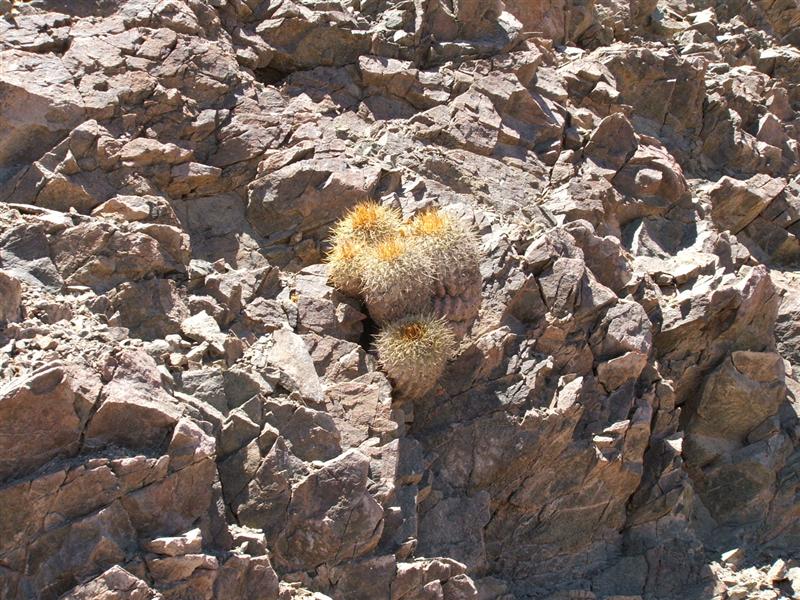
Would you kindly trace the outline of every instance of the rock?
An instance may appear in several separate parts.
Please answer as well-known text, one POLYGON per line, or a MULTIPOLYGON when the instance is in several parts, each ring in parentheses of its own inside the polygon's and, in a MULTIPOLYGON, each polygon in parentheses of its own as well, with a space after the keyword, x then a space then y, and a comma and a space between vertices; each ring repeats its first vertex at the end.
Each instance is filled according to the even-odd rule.
POLYGON ((188 310, 178 292, 175 284, 172 280, 154 278, 138 282, 123 283, 108 295, 114 313, 109 319, 110 324, 129 328, 133 336, 148 340, 163 338, 168 335, 178 333, 182 322, 189 317, 188 310))
POLYGON ((226 335, 222 333, 216 321, 206 311, 202 311, 194 315, 183 320, 180 325, 180 329, 184 336, 196 342, 205 342, 218 354, 224 354, 226 335))
POLYGON ((150 274, 169 274, 183 269, 184 236, 166 226, 152 226, 159 228, 124 232, 109 223, 88 222, 68 229, 55 240, 52 246, 56 266, 67 284, 87 285, 99 292, 104 292, 127 280, 139 280, 150 274))
POLYGON ((0 307, 0 598, 332 599, 337 600, 487 599, 781 598, 800 590, 795 557, 800 537, 798 406, 800 217, 799 14, 791 2, 460 1, 456 2, 173 0, 0 2, 0 307), (468 277, 447 282, 432 307, 453 315, 460 345, 434 389, 411 402, 393 399, 372 347, 380 329, 357 299, 343 297, 327 284, 330 227, 363 200, 393 207, 407 219, 436 207, 471 225, 481 240, 468 277), (733 547, 754 561, 708 561, 733 547))
POLYGON ((118 196, 108 200, 97 207, 92 212, 93 215, 100 215, 112 217, 127 221, 137 221, 144 220, 150 217, 151 211, 150 206, 145 198, 137 196, 118 196))
POLYGON ((777 180, 765 175, 757 175, 743 183, 728 177, 723 177, 714 187, 709 190, 708 196, 712 206, 712 217, 721 229, 727 229, 736 234, 745 227, 767 207, 772 200, 782 192, 786 184, 781 180, 777 180))
POLYGON ((113 379, 104 387, 99 405, 86 431, 86 443, 91 446, 100 446, 112 442, 125 445, 132 448, 165 447, 180 416, 180 411, 171 397, 163 390, 155 362, 144 353, 132 351, 124 351, 117 357, 113 379))
POLYGON ((741 563, 744 558, 744 551, 740 548, 736 548, 725 552, 721 554, 721 559, 723 563, 733 567, 737 567, 741 563))
POLYGON ((0 440, 3 450, 0 462, 0 481, 21 476, 42 466, 55 457, 67 458, 76 454, 81 446, 83 430, 96 403, 100 385, 97 379, 79 371, 56 366, 45 368, 4 388, 0 397, 0 405, 2 434, 0 440), (39 410, 31 410, 38 406, 39 410))
POLYGON ((420 523, 419 551, 428 555, 443 555, 462 561, 470 568, 480 568, 484 560, 484 539, 483 528, 490 519, 487 492, 482 492, 471 498, 463 499, 455 497, 443 500, 422 516, 420 523), (445 527, 445 522, 458 522, 458 528, 445 527))
MULTIPOLYGON (((409 563, 398 563, 397 568, 397 573, 392 586, 392 600, 414 597, 419 590, 434 582, 447 585, 451 580, 455 583, 454 588, 459 587, 458 582, 466 580, 467 585, 471 583, 465 574, 467 569, 466 565, 455 560, 447 558, 434 558, 432 559, 419 559, 409 563)), ((477 592, 473 589, 473 594, 453 595, 454 598, 477 598, 477 592)), ((456 592, 453 588, 450 593, 456 592)))
POLYGON ((784 364, 778 354, 741 351, 733 353, 707 380, 694 415, 687 428, 687 438, 684 453, 688 463, 702 466, 744 444, 748 433, 770 416, 774 414, 785 397, 784 364))
POLYGON ((325 463, 320 470, 301 480, 294 489, 288 509, 285 530, 277 543, 277 560, 291 568, 295 569, 324 562, 334 565, 348 558, 363 556, 376 547, 381 535, 383 511, 367 490, 369 462, 365 456, 357 451, 351 450, 325 463), (307 540, 314 538, 315 544, 308 545, 307 540), (342 513, 347 516, 343 520, 338 516, 342 513))
POLYGON ((341 453, 340 441, 341 437, 333 418, 327 413, 291 403, 275 401, 269 401, 264 406, 264 421, 275 427, 285 439, 289 448, 295 456, 305 461, 330 460, 337 456, 341 453))
POLYGON ((633 128, 628 120, 623 114, 615 113, 602 120, 590 137, 584 149, 584 155, 599 173, 610 180, 634 154, 637 148, 638 144, 633 128))
POLYGON ((286 329, 280 329, 273 332, 272 337, 273 344, 267 352, 266 361, 279 371, 281 384, 290 391, 297 391, 305 400, 321 405, 324 401, 324 393, 307 348, 301 337, 286 329))
POLYGON ((18 320, 20 316, 21 292, 21 286, 19 280, 6 272, 0 270, 0 322, 6 323, 18 320))
POLYGON ((48 148, 60 141, 83 120, 85 112, 83 99, 75 86, 73 77, 59 57, 5 49, 0 54, 0 91, 5 99, 5 107, 0 118, 0 129, 3 133, 0 139, 0 163, 7 165, 22 165, 41 156, 43 148, 48 148), (37 144, 32 144, 33 140, 38 140, 37 144))
POLYGON ((60 291, 64 283, 50 256, 50 248, 45 229, 41 224, 31 223, 22 223, 5 229, 0 235, 0 263, 7 273, 30 285, 42 287, 51 291, 60 291))
POLYGON ((337 427, 342 433, 342 443, 345 448, 354 448, 373 437, 385 440, 395 435, 399 426, 392 420, 391 409, 391 386, 383 374, 373 372, 350 381, 331 386, 326 390, 326 399, 329 413, 337 423, 337 427))
POLYGON ((248 196, 247 217, 258 232, 278 242, 299 233, 305 238, 320 241, 327 236, 330 225, 348 209, 358 202, 369 199, 378 181, 378 171, 348 169, 340 162, 305 160, 285 167, 251 184, 248 196))
POLYGON ((767 577, 769 581, 780 581, 784 579, 787 573, 787 569, 785 561, 781 559, 777 559, 770 568, 767 573, 767 577))
POLYGON ((157 538, 145 543, 144 548, 149 551, 158 554, 168 556, 176 556, 188 554, 195 554, 201 552, 202 546, 202 534, 200 529, 194 529, 181 536, 162 538, 157 538))
POLYGON ((268 556, 244 556, 233 554, 220 567, 214 586, 214 593, 216 598, 251 598, 255 600, 277 600, 279 589, 278 577, 271 565, 268 556))
POLYGON ((159 600, 164 597, 151 588, 142 580, 136 577, 121 567, 115 565, 100 575, 88 582, 77 586, 60 598, 64 600, 159 600))

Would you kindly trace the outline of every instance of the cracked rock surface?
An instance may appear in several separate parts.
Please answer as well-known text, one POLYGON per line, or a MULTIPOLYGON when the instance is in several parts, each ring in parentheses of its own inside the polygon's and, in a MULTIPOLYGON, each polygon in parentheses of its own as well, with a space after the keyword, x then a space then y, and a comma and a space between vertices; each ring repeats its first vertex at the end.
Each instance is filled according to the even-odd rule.
POLYGON ((794 1, 538 0, 0 0, 0 599, 143 600, 684 600, 800 597, 800 9, 794 1), (477 231, 481 245, 481 306, 439 382, 419 400, 402 400, 380 370, 372 344, 377 328, 366 307, 329 286, 324 258, 331 224, 365 199, 400 209, 405 217, 439 206, 477 231))

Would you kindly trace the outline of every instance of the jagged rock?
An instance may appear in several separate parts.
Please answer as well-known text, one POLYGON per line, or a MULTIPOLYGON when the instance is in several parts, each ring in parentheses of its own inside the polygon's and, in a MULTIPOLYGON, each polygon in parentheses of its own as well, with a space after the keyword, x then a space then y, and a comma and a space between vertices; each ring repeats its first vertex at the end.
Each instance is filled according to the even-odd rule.
POLYGON ((121 567, 115 565, 102 574, 88 582, 77 586, 60 598, 64 600, 161 600, 163 596, 151 588, 147 583, 131 574, 121 567))
POLYGON ((291 391, 298 391, 303 399, 321 405, 324 401, 324 394, 306 345, 301 337, 287 329, 279 329, 272 333, 272 345, 266 353, 266 361, 279 371, 281 384, 291 391))
POLYGON ((256 600, 277 600, 279 591, 279 578, 273 569, 268 557, 264 556, 244 556, 234 554, 221 565, 214 584, 214 597, 219 599, 226 598, 246 598, 256 600))
POLYGON ((191 553, 199 553, 202 548, 202 532, 198 529, 194 529, 181 536, 162 538, 157 538, 144 544, 144 548, 149 551, 158 554, 168 556, 174 556, 183 555, 191 553))
POLYGON ((19 280, 6 272, 0 270, 0 322, 9 322, 17 320, 20 315, 21 291, 21 286, 19 280))
POLYGON ((75 86, 73 77, 60 57, 5 49, 0 54, 0 81, 5 108, 0 119, 0 129, 3 133, 0 139, 0 163, 7 165, 22 165, 41 156, 43 148, 48 148, 63 139, 69 131, 83 120, 85 114, 84 101, 75 86))
POLYGON ((776 413, 779 405, 785 399, 784 368, 782 359, 776 354, 738 351, 716 371, 707 380, 701 397, 687 430, 685 454, 687 460, 691 465, 703 466, 728 453, 745 442, 748 434, 766 419, 776 413))
POLYGON ((123 231, 108 223, 87 222, 68 229, 53 242, 52 249, 55 264, 67 284, 87 285, 99 292, 106 291, 119 284, 129 280, 136 281, 152 274, 169 274, 182 270, 185 259, 186 245, 185 234, 168 226, 152 226, 160 229, 143 229, 139 231, 123 231))
POLYGON ((22 281, 30 285, 43 287, 52 291, 59 291, 64 283, 51 258, 49 244, 44 227, 36 223, 20 223, 6 229, 0 236, 0 263, 5 270, 22 281))
POLYGON ((285 529, 276 545, 277 555, 275 559, 291 568, 302 568, 322 562, 336 564, 344 560, 365 555, 375 548, 380 538, 383 521, 383 510, 367 490, 369 462, 365 456, 357 451, 351 450, 325 463, 319 470, 300 481, 294 489, 288 508, 285 529), (314 545, 308 545, 308 539, 314 539, 314 545))
POLYGON ((0 438, 3 448, 3 457, 0 461, 0 480, 18 477, 42 466, 55 457, 71 457, 79 451, 82 441, 82 434, 97 400, 101 381, 78 370, 71 370, 58 365, 35 373, 27 379, 23 379, 4 389, 0 405, 4 417, 0 420, 4 433, 0 438), (35 412, 31 407, 40 407, 35 412))
POLYGON ((153 360, 142 353, 127 351, 119 354, 115 359, 113 379, 104 387, 98 407, 86 431, 86 444, 99 445, 113 441, 135 448, 144 448, 164 445, 178 421, 180 411, 175 402, 162 388, 160 375, 153 360))
POLYGON ((614 113, 601 121, 590 137, 584 149, 584 154, 590 163, 599 174, 609 179, 613 178, 622 167, 635 154, 638 144, 634 130, 627 118, 622 113, 614 113))
POLYGON ((178 294, 176 284, 172 280, 154 278, 137 282, 121 284, 108 295, 113 313, 109 319, 110 324, 129 328, 133 336, 149 339, 163 338, 168 335, 178 333, 182 322, 189 317, 187 308, 178 294))
POLYGON ((0 388, 0 596, 11 598, 399 599, 626 598, 661 600, 694 597, 778 599, 800 588, 792 554, 800 543, 797 288, 793 269, 800 260, 800 165, 798 11, 788 4, 746 0, 692 4, 651 0, 395 2, 376 1, 135 0, 0 2, 0 388), (393 402, 374 354, 375 324, 359 304, 328 287, 324 258, 331 225, 356 203, 369 200, 400 210, 405 220, 429 208, 445 209, 476 228, 482 255, 459 329, 460 346, 434 390, 413 402, 393 402), (714 561, 731 548, 742 549, 739 566, 714 561))
POLYGON ((746 181, 741 182, 729 177, 723 177, 709 192, 709 200, 712 206, 712 217, 720 228, 729 230, 733 233, 737 233, 754 220, 769 204, 776 197, 782 192, 786 184, 784 180, 777 180, 765 175, 757 175, 746 181))

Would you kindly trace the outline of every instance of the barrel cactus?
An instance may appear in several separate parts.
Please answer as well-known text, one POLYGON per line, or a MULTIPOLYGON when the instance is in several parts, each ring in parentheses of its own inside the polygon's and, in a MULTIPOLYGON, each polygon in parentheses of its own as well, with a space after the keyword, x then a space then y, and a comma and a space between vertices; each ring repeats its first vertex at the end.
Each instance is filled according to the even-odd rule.
POLYGON ((418 398, 430 391, 443 372, 447 362, 452 356, 456 347, 454 335, 445 320, 428 315, 413 315, 402 318, 387 325, 378 335, 375 343, 380 364, 401 397, 409 399, 418 398))

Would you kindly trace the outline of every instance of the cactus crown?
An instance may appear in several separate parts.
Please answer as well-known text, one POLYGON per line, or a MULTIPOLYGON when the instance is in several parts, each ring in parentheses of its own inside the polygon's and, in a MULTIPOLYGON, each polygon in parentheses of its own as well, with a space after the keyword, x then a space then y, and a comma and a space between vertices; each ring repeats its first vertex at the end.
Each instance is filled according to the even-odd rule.
POLYGON ((440 236, 448 232, 453 227, 451 217, 439 210, 428 210, 414 217, 410 224, 411 234, 425 236, 440 236))
POLYGON ((398 211, 370 201, 357 204, 343 219, 336 224, 333 231, 333 240, 335 245, 344 240, 353 240, 365 243, 374 243, 393 235, 399 230, 402 224, 402 218, 398 211))
POLYGON ((390 373, 401 367, 417 365, 422 372, 431 367, 437 368, 450 358, 455 348, 455 339, 445 320, 426 315, 414 315, 399 320, 387 326, 376 338, 376 345, 382 365, 388 369, 390 373))
POLYGON ((383 328, 374 341, 381 366, 402 396, 409 398, 419 397, 432 388, 456 350, 456 338, 450 322, 463 322, 476 313, 480 301, 477 236, 457 218, 437 209, 422 212, 404 224, 398 211, 370 202, 357 205, 334 227, 332 238, 333 248, 328 257, 330 265, 329 280, 336 288, 350 295, 363 297, 372 319, 383 328), (468 304, 476 297, 478 304, 468 304), (478 286, 477 292, 471 289, 474 284, 478 286))

